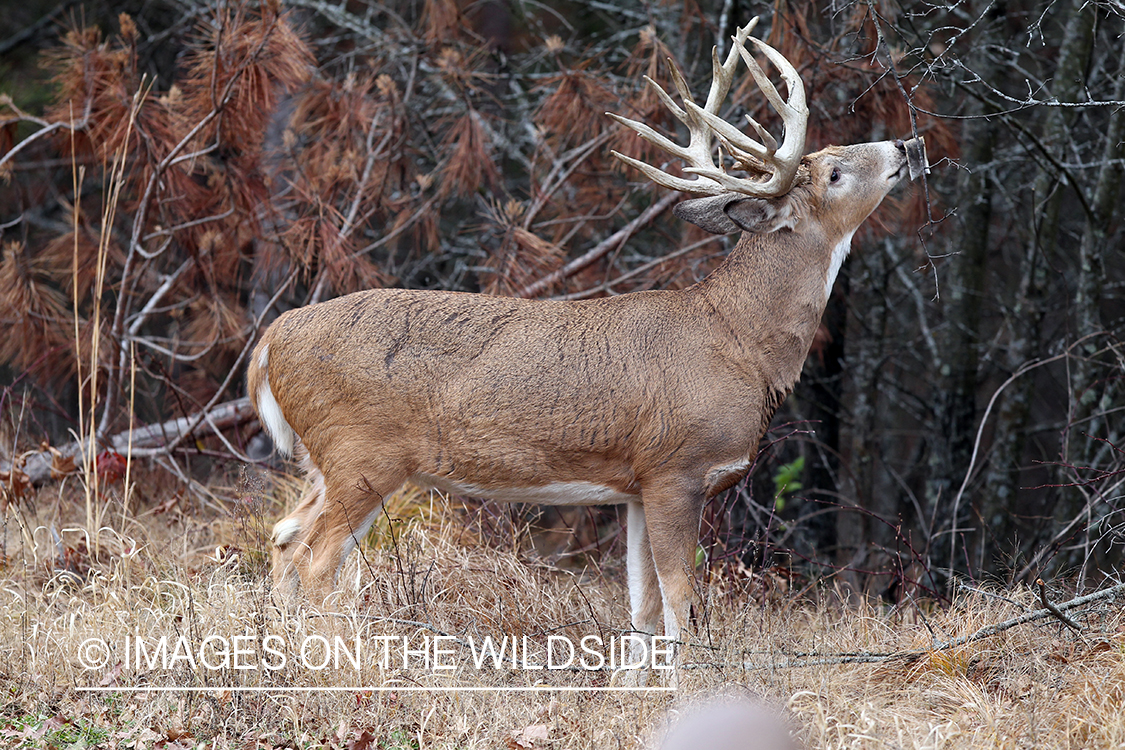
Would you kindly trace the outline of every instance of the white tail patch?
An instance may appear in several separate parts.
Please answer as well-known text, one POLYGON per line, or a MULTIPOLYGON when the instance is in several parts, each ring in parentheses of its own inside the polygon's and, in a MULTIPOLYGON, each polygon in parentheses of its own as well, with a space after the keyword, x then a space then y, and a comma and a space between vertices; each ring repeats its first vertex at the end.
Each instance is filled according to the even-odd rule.
POLYGON ((269 381, 268 356, 269 348, 267 344, 263 348, 259 357, 259 367, 265 372, 262 383, 257 394, 257 406, 260 419, 264 427, 273 440, 278 453, 287 458, 292 458, 296 434, 286 420, 278 403, 272 393, 269 381))

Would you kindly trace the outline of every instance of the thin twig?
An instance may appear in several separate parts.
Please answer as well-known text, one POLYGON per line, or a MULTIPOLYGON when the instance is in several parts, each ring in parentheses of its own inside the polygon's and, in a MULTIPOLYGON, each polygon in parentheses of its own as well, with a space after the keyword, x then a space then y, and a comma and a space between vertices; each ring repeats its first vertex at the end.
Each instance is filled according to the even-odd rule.
POLYGON ((1125 595, 1125 583, 1119 583, 1111 587, 1047 608, 1038 609, 980 629, 969 635, 952 639, 943 643, 936 643, 932 649, 894 652, 882 654, 857 653, 849 654, 824 654, 812 653, 789 656, 782 660, 765 662, 745 662, 740 664, 698 663, 683 665, 689 669, 720 668, 740 668, 748 670, 764 670, 858 663, 879 663, 893 661, 915 661, 927 655, 956 648, 993 636, 1022 624, 1049 617, 1060 617, 1063 611, 1080 607, 1093 602, 1125 595))
POLYGON ((557 270, 519 290, 514 296, 524 298, 536 297, 556 283, 581 271, 598 260, 623 243, 638 229, 651 221, 670 207, 682 197, 679 192, 671 192, 664 196, 619 230, 596 245, 587 252, 557 270))
MULTIPOLYGON (((1085 336, 1073 343, 1062 353, 1043 360, 1035 360, 1022 366, 998 387, 991 397, 979 424, 969 465, 966 470, 964 478, 952 504, 951 524, 955 527, 961 500, 967 487, 973 476, 986 423, 997 400, 1002 392, 1017 379, 1030 371, 1059 360, 1068 357, 1072 349, 1091 337, 1085 336)), ((950 560, 954 559, 957 534, 951 534, 950 560)))
POLYGON ((1081 627, 1071 619, 1064 614, 1060 609, 1049 601, 1047 597, 1045 583, 1041 578, 1036 580, 1039 591, 1040 599, 1043 605, 1052 615, 1077 632, 1081 632, 1081 627))

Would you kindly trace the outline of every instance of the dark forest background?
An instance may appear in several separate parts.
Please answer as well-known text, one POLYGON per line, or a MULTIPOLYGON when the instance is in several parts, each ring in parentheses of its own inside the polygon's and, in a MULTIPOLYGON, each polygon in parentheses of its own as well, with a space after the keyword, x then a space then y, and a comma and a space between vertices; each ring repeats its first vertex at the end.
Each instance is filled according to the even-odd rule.
MULTIPOLYGON (((716 564, 770 570, 776 579, 817 580, 830 575, 895 600, 909 590, 944 596, 954 580, 1071 575, 1092 586, 1119 570, 1122 552, 1125 266, 1122 189, 1125 171, 1125 7, 1117 0, 914 2, 590 2, 293 0, 258 4, 157 0, 89 4, 30 1, 7 5, 0 27, 0 472, 4 505, 34 502, 36 485, 85 466, 103 480, 117 478, 129 428, 134 427, 133 455, 192 488, 217 469, 267 454, 243 400, 244 362, 258 332, 283 310, 370 286, 392 285, 569 299, 690 285, 719 264, 736 237, 711 237, 671 216, 676 197, 614 162, 610 149, 664 161, 603 113, 616 112, 675 132, 675 124, 640 76, 671 86, 665 58, 677 59, 696 93, 709 85, 711 47, 755 13, 764 17, 756 33, 784 53, 803 75, 810 102, 809 148, 923 134, 934 170, 889 198, 857 234, 797 390, 778 413, 752 479, 714 501, 705 514, 703 552, 716 564), (92 434, 97 448, 76 455, 75 438, 92 434)), ((582 512, 540 518, 540 523, 573 528, 571 546, 590 546, 617 516, 582 512)), ((728 122, 748 112, 777 128, 748 75, 726 104, 728 122)))

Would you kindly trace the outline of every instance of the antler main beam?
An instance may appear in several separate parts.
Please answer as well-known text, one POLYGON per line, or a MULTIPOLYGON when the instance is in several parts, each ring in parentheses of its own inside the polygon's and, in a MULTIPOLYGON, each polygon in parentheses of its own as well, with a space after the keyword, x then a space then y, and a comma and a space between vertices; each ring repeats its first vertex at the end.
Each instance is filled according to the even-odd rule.
POLYGON ((645 77, 661 101, 689 130, 690 139, 687 147, 678 145, 646 124, 611 113, 607 114, 662 150, 684 161, 685 171, 701 178, 692 180, 674 176, 653 166, 614 151, 613 155, 639 170, 655 183, 679 191, 707 195, 736 192, 753 196, 774 197, 784 194, 791 188, 804 150, 808 113, 803 85, 795 68, 777 50, 749 35, 760 20, 756 16, 732 37, 734 43, 724 62, 720 65, 717 50, 712 50, 713 76, 707 99, 702 108, 695 102, 678 67, 669 59, 672 80, 685 106, 681 108, 663 88, 649 77, 645 77), (719 108, 728 95, 739 58, 744 61, 758 86, 774 109, 781 115, 784 125, 784 141, 779 145, 766 129, 747 114, 747 121, 761 141, 755 140, 718 116, 719 108), (789 101, 785 101, 745 46, 749 38, 778 70, 788 89, 789 101), (757 179, 731 176, 714 157, 714 141, 716 137, 733 159, 737 168, 763 175, 757 179))

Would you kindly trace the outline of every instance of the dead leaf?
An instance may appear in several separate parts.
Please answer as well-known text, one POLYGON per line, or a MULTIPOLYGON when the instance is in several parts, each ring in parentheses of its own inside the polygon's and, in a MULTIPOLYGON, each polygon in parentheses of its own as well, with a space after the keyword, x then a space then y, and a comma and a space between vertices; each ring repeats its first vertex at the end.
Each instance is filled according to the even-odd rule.
POLYGON ((529 750, 539 746, 536 742, 548 740, 548 726, 544 724, 538 724, 534 725, 530 725, 521 730, 511 730, 511 736, 508 740, 508 746, 514 750, 529 750))
POLYGON ((70 723, 70 720, 65 718, 60 714, 56 714, 43 723, 31 736, 34 739, 41 739, 47 732, 59 729, 70 723))
POLYGON ((338 743, 344 743, 346 738, 350 732, 351 728, 350 720, 349 722, 346 718, 336 730, 335 737, 338 743))
POLYGON ((191 737, 190 731, 184 727, 182 723, 178 719, 174 719, 165 730, 165 735, 169 741, 176 741, 185 738, 191 737))
POLYGON ((119 453, 108 448, 96 457, 96 469, 99 479, 106 485, 114 484, 124 477, 127 467, 127 460, 119 453))
POLYGON ((1095 654, 1111 650, 1113 649, 1113 644, 1108 640, 1103 639, 1095 642, 1088 650, 1088 654, 1095 654))
POLYGON ((377 747, 375 744, 376 736, 369 730, 365 729, 359 735, 345 745, 348 750, 372 750, 377 747))
POLYGON ((114 667, 106 672, 99 681, 99 687, 113 687, 118 685, 118 679, 122 670, 122 662, 118 661, 114 666, 114 667))
POLYGON ((42 734, 36 734, 37 730, 34 726, 29 724, 17 729, 13 728, 0 728, 0 740, 13 740, 11 747, 17 747, 24 746, 22 741, 39 737, 42 734))
POLYGON ((112 733, 111 737, 115 742, 114 746, 140 748, 155 747, 157 742, 164 742, 163 735, 146 726, 138 730, 136 727, 118 730, 112 733))
POLYGON ((155 507, 152 512, 155 516, 169 511, 177 505, 178 505, 182 498, 182 494, 177 492, 168 499, 155 507))
POLYGON ((25 459, 21 457, 14 462, 10 470, 0 472, 0 512, 5 511, 11 501, 18 503, 32 493, 32 483, 30 478, 22 469, 25 459))
POLYGON ((52 459, 50 471, 50 476, 52 480, 56 480, 73 473, 77 472, 76 459, 74 455, 67 456, 57 449, 48 445, 47 450, 51 453, 52 459))

